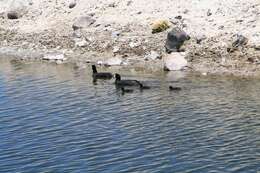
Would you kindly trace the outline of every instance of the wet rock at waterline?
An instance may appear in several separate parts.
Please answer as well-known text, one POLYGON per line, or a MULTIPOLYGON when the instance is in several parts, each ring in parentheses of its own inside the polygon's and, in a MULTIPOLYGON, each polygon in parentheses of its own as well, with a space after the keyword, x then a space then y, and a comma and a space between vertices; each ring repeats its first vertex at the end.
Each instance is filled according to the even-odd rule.
POLYGON ((104 65, 111 66, 119 66, 123 64, 123 62, 121 58, 117 57, 112 57, 114 58, 111 58, 105 61, 104 64, 104 65))
POLYGON ((82 16, 78 18, 77 18, 73 25, 72 26, 73 30, 76 30, 89 27, 90 26, 96 22, 96 20, 89 16, 82 16))
POLYGON ((41 59, 51 61, 57 61, 57 63, 59 63, 67 60, 67 58, 63 55, 65 54, 59 53, 52 53, 48 54, 44 55, 45 56, 41 59))
POLYGON ((185 41, 190 39, 190 37, 186 32, 179 28, 175 28, 173 29, 168 33, 165 46, 167 54, 168 53, 175 52, 179 52, 181 47, 184 43, 185 41))
POLYGON ((163 58, 164 64, 164 70, 169 71, 177 71, 182 70, 186 67, 188 63, 186 59, 183 57, 185 57, 185 53, 174 52, 170 54, 163 58))

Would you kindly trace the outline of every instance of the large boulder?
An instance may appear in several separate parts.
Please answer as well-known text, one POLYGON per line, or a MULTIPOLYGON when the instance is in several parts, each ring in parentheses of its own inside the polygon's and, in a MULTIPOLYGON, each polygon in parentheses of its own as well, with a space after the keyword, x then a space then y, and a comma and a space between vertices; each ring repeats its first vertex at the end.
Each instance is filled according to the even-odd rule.
POLYGON ((28 0, 12 0, 12 2, 11 0, 7 9, 7 14, 6 14, 8 19, 16 19, 20 18, 28 12, 28 7, 30 3, 30 1, 28 0))
POLYGON ((177 71, 182 70, 186 67, 188 63, 186 59, 183 57, 185 57, 185 53, 174 52, 170 54, 165 57, 164 58, 164 69, 168 71, 177 71))
POLYGON ((166 42, 165 46, 167 54, 168 53, 175 52, 179 52, 181 47, 184 43, 185 41, 190 39, 190 37, 186 32, 179 28, 174 28, 168 33, 166 42))
POLYGON ((90 16, 82 16, 78 18, 77 18, 72 26, 73 30, 76 30, 89 27, 90 26, 96 22, 97 21, 90 16))

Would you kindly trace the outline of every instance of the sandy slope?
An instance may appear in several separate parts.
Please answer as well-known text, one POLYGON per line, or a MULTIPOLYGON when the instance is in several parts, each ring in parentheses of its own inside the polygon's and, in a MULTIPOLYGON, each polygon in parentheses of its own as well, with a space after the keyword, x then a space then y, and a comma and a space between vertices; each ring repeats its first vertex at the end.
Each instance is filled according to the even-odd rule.
MULTIPOLYGON (((67 8, 70 1, 62 0, 54 0, 50 1, 44 0, 29 0, 33 2, 29 7, 29 13, 17 24, 9 27, 17 27, 25 32, 38 31, 48 28, 55 28, 64 25, 64 24, 70 26, 73 22, 74 18, 80 16, 92 13, 94 13, 96 18, 99 23, 112 23, 124 25, 131 23, 141 24, 145 26, 157 19, 172 19, 176 16, 183 15, 184 23, 188 25, 186 30, 190 33, 201 33, 212 36, 216 35, 220 32, 230 32, 246 34, 250 36, 252 34, 260 31, 260 0, 186 0, 160 0, 131 0, 133 1, 125 0, 78 0, 75 8, 71 9, 67 8), (212 14, 211 16, 207 16, 207 11, 210 10, 212 14), (218 29, 223 25, 225 29, 218 29), (115 7, 111 7, 113 3, 115 7)), ((8 8, 7 2, 11 1, 2 0, 1 6, 8 8)))
MULTIPOLYGON (((230 43, 235 34, 241 34, 245 36, 249 39, 249 46, 260 46, 260 0, 160 0, 162 1, 154 0, 75 0, 76 5, 73 9, 67 8, 71 2, 70 0, 25 0, 22 2, 30 4, 26 6, 26 13, 18 20, 7 20, 4 12, 8 11, 13 0, 0 0, 0 13, 4 17, 0 19, 1 27, 5 30, 14 30, 22 36, 26 37, 27 34, 35 33, 40 35, 44 33, 53 33, 70 36, 73 32, 72 25, 77 17, 91 14, 96 21, 95 24, 85 29, 88 38, 91 37, 99 41, 99 45, 106 40, 108 40, 109 47, 113 48, 116 43, 112 42, 107 37, 111 32, 116 31, 122 32, 122 39, 130 40, 129 37, 137 36, 138 38, 143 37, 145 41, 139 41, 144 45, 149 47, 145 42, 152 44, 147 51, 154 49, 163 52, 163 43, 157 43, 162 41, 166 38, 166 33, 154 35, 151 35, 151 31, 150 24, 157 19, 164 19, 174 22, 172 26, 179 25, 189 34, 194 38, 200 37, 204 35, 208 38, 205 47, 213 49, 216 47, 222 47, 226 48, 230 43), (179 15, 183 16, 181 20, 174 19, 179 15), (107 24, 110 27, 106 28, 107 24), (104 37, 99 36, 104 34, 104 37)), ((260 52, 253 52, 255 57, 260 52)), ((190 45, 189 49, 194 48, 194 45, 190 45)), ((118 43, 120 47, 124 43, 118 43)))

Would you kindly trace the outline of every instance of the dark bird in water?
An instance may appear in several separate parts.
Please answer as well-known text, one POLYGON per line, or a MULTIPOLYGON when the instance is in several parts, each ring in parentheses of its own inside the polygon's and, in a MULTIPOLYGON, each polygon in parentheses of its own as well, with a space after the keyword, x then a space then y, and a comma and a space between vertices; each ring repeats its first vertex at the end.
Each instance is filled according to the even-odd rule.
POLYGON ((140 84, 140 89, 142 90, 149 89, 152 88, 148 86, 144 86, 143 84, 140 84))
POLYGON ((122 94, 127 93, 133 93, 134 90, 130 89, 126 89, 123 87, 121 87, 122 94))
POLYGON ((169 90, 172 91, 181 91, 183 89, 179 87, 177 87, 169 86, 169 90))
POLYGON ((106 72, 97 72, 96 66, 94 65, 92 65, 92 67, 93 75, 92 75, 94 79, 109 79, 113 78, 113 77, 112 73, 106 72))
POLYGON ((139 81, 135 80, 121 80, 121 76, 119 74, 115 74, 115 79, 116 77, 115 84, 115 85, 120 87, 129 86, 139 86, 141 88, 142 85, 139 81))

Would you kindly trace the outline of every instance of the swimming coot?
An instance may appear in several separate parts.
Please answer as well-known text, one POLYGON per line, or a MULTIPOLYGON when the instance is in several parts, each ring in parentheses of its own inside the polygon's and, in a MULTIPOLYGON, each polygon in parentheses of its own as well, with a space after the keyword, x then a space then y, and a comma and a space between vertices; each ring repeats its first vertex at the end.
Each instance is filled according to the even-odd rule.
POLYGON ((121 80, 121 76, 119 74, 115 74, 115 79, 116 77, 115 83, 116 85, 121 87, 128 86, 139 86, 141 88, 142 85, 139 81, 135 80, 121 80))
POLYGON ((135 91, 131 89, 126 89, 123 87, 121 87, 122 94, 127 93, 133 93, 135 91))
POLYGON ((179 91, 183 89, 179 87, 178 87, 169 86, 169 90, 172 91, 179 91))
POLYGON ((97 72, 96 66, 94 65, 92 65, 92 67, 93 75, 92 75, 94 79, 109 79, 113 78, 113 77, 112 73, 106 72, 97 72))
POLYGON ((140 84, 140 89, 142 90, 149 89, 152 88, 148 86, 144 86, 143 84, 140 84))

